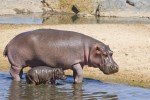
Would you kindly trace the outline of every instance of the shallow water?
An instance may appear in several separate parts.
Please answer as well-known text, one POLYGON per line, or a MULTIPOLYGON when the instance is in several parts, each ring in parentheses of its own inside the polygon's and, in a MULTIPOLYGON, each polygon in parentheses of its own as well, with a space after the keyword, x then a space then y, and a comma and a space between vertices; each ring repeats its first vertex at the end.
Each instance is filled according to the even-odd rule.
POLYGON ((23 80, 19 83, 12 81, 10 76, 9 73, 4 72, 0 72, 0 100, 44 100, 88 100, 149 100, 150 96, 150 89, 147 89, 138 87, 134 87, 121 84, 108 83, 104 83, 100 81, 96 80, 89 79, 85 78, 83 84, 73 84, 73 78, 69 76, 68 75, 67 80, 63 81, 59 80, 56 85, 45 85, 31 86, 27 84, 26 83, 25 79, 23 77, 23 80))
POLYGON ((126 18, 107 17, 83 17, 71 14, 57 14, 49 15, 45 15, 38 13, 32 13, 34 14, 30 14, 20 15, 22 14, 14 15, 6 15, 0 16, 0 23, 2 24, 6 23, 4 24, 105 24, 109 23, 114 24, 131 24, 138 23, 149 24, 150 22, 150 18, 140 18, 136 17, 126 18))

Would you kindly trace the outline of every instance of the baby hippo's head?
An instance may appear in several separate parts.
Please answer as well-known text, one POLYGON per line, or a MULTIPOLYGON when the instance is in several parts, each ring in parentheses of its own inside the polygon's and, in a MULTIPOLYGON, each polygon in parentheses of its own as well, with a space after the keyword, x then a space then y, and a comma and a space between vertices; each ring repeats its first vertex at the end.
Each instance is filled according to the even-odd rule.
POLYGON ((68 77, 66 77, 62 68, 56 68, 55 73, 55 77, 56 79, 60 79, 64 80, 68 77))

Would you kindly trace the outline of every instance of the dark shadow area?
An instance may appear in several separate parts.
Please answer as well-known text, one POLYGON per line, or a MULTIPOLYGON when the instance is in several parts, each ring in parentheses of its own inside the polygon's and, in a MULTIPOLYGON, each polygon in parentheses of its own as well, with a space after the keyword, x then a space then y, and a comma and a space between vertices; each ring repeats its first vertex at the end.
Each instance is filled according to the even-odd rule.
POLYGON ((73 5, 71 9, 75 14, 78 14, 80 12, 77 6, 75 5, 73 5))
POLYGON ((71 18, 73 23, 75 23, 75 21, 79 18, 78 15, 73 15, 71 18))

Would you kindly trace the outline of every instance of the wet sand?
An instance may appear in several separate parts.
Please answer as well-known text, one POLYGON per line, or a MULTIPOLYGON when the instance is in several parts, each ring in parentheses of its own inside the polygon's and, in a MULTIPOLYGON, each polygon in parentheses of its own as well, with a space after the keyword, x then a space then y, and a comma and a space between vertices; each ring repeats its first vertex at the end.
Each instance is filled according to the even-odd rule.
MULTIPOLYGON (((115 74, 109 75, 105 75, 98 69, 90 67, 85 66, 84 69, 84 77, 87 77, 100 80, 106 82, 114 82, 128 84, 137 86, 150 87, 150 73, 149 75, 150 69, 150 24, 97 24, 69 25, 20 25, 0 24, 0 71, 9 71, 9 64, 7 60, 7 58, 3 57, 3 51, 7 43, 14 37, 19 33, 31 30, 42 28, 49 28, 65 30, 74 31, 82 33, 88 35, 97 39, 109 45, 110 47, 114 52, 113 58, 116 61, 120 68, 119 72, 115 74)), ((68 70, 67 69, 66 74, 72 74, 72 72, 68 70)))

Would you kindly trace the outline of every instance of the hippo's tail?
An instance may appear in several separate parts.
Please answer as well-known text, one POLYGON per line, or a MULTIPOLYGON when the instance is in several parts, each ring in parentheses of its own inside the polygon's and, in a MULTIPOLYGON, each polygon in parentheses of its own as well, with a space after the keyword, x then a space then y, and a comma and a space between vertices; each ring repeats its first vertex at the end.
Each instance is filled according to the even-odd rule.
POLYGON ((6 58, 7 55, 7 50, 8 52, 7 47, 8 46, 6 46, 3 52, 3 54, 6 58))

